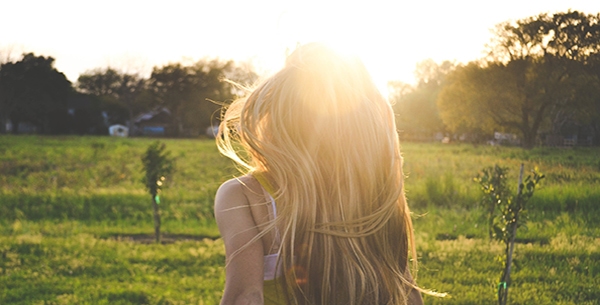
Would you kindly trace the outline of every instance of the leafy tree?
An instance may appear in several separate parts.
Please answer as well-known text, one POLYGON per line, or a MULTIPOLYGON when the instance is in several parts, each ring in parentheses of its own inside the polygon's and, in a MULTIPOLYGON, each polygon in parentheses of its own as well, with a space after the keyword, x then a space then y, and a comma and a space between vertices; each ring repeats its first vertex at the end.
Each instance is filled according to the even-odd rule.
POLYGON ((152 103, 148 103, 148 99, 144 99, 145 95, 143 94, 146 89, 147 80, 135 74, 129 74, 120 72, 112 68, 91 70, 79 76, 76 87, 79 91, 97 97, 102 103, 102 109, 108 113, 111 124, 119 123, 126 124, 131 128, 132 119, 135 115, 152 107, 152 103))
POLYGON ((599 16, 582 14, 577 12, 568 12, 551 15, 543 14, 514 22, 501 23, 496 30, 496 36, 490 47, 490 62, 473 62, 454 71, 449 77, 448 85, 443 88, 438 100, 442 120, 452 130, 465 129, 470 130, 477 129, 487 132, 498 130, 520 133, 525 147, 530 148, 534 146, 540 131, 551 126, 554 117, 562 113, 568 112, 573 115, 579 115, 579 109, 586 109, 593 101, 590 89, 598 86, 598 78, 588 72, 589 59, 600 47, 599 16))
POLYGON ((583 106, 578 108, 578 113, 574 116, 578 118, 581 123, 586 124, 591 127, 595 141, 594 145, 600 145, 600 52, 597 52, 588 58, 586 66, 589 75, 590 75, 596 80, 588 82, 591 83, 582 94, 582 102, 583 106))
POLYGON ((189 108, 189 106, 192 102, 194 93, 194 81, 192 80, 195 76, 193 70, 189 67, 184 66, 179 63, 166 65, 160 68, 155 67, 150 78, 150 87, 160 104, 167 107, 171 112, 173 120, 172 124, 174 128, 172 132, 176 135, 183 131, 184 125, 184 120, 185 108, 189 108))
MULTIPOLYGON (((586 14, 576 11, 569 11, 565 13, 542 14, 512 23, 508 22, 498 25, 496 42, 491 49, 492 56, 498 58, 510 58, 515 59, 549 57, 555 59, 555 66, 563 66, 565 77, 577 75, 577 79, 572 82, 578 85, 577 94, 571 100, 563 98, 550 106, 550 110, 548 114, 551 118, 552 132, 557 133, 561 130, 564 124, 576 121, 580 123, 593 124, 599 116, 599 105, 600 85, 597 65, 600 51, 600 14, 586 14)), ((550 88, 557 84, 549 84, 550 88)), ((600 132, 596 132, 599 136, 600 132)))
POLYGON ((570 11, 551 15, 545 13, 515 21, 509 21, 501 23, 496 26, 494 38, 489 46, 489 54, 494 61, 507 62, 513 60, 534 57, 543 57, 547 55, 579 61, 584 61, 600 51, 600 13, 595 15, 582 13, 577 11, 570 11))
POLYGON ((42 134, 66 132, 67 128, 67 100, 72 89, 71 84, 64 75, 53 67, 54 61, 52 57, 37 56, 32 53, 23 54, 22 60, 15 62, 8 62, 0 65, 0 111, 12 122, 14 134, 19 132, 19 123, 26 122, 34 124, 42 134))
POLYGON ((99 100, 92 95, 76 92, 74 92, 69 99, 69 108, 71 133, 82 135, 87 134, 93 134, 104 135, 108 134, 108 127, 105 123, 105 119, 102 113, 102 106, 99 100))
POLYGON ((446 75, 455 67, 454 63, 446 61, 438 65, 433 60, 429 59, 418 64, 415 73, 419 83, 414 87, 404 83, 398 82, 389 82, 390 93, 390 100, 394 105, 393 107, 397 115, 397 124, 402 136, 409 139, 429 139, 437 132, 445 132, 445 127, 440 117, 436 103, 438 95, 444 83, 446 75))
MULTIPOLYGON (((465 66, 460 66, 448 76, 446 83, 438 96, 437 103, 441 118, 448 130, 454 133, 489 134, 494 131, 495 125, 493 121, 487 115, 485 107, 480 107, 481 98, 477 95, 484 93, 479 82, 484 72, 482 68, 476 63, 471 63, 465 66)), ((488 84, 484 80, 483 84, 488 84)))
POLYGON ((218 111, 223 103, 228 103, 240 93, 231 83, 223 80, 228 79, 235 82, 248 83, 256 79, 256 74, 252 71, 236 65, 233 61, 224 62, 217 59, 210 60, 204 59, 190 65, 184 65, 180 63, 170 64, 153 70, 150 80, 150 87, 160 104, 167 107, 172 113, 172 130, 175 135, 182 135, 193 130, 198 131, 214 123, 214 116, 218 111))

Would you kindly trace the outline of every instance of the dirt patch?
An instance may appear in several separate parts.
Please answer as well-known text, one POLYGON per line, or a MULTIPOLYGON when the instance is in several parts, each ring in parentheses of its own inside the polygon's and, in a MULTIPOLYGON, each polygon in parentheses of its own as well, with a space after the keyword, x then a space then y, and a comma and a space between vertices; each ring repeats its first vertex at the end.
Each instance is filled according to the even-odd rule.
MULTIPOLYGON (((436 235, 436 240, 440 241, 447 240, 456 240, 458 239, 458 235, 454 234, 442 233, 440 233, 436 235)), ((476 237, 472 234, 466 234, 464 237, 467 239, 472 239, 476 237)))
MULTIPOLYGON (((177 234, 163 233, 161 236, 161 244, 170 244, 179 241, 200 241, 206 239, 216 240, 218 237, 202 235, 181 234, 177 234)), ((125 241, 129 241, 139 243, 148 244, 155 243, 156 239, 154 234, 116 234, 108 236, 108 238, 118 240, 125 241)))

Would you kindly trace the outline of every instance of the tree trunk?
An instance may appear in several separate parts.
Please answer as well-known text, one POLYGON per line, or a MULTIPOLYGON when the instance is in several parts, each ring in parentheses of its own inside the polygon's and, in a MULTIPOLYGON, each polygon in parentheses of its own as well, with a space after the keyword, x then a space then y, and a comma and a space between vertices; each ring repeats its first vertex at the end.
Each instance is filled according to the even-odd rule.
POLYGON ((11 119, 12 128, 11 133, 15 135, 19 134, 19 126, 20 122, 19 120, 15 120, 11 119))
MULTIPOLYGON (((507 256, 505 266, 505 270, 499 288, 499 305, 506 305, 508 296, 508 289, 511 283, 510 280, 510 275, 512 263, 516 233, 519 214, 519 211, 516 211, 514 220, 510 229, 509 229, 511 233, 509 242, 506 246, 506 254, 507 256)), ((524 168, 524 164, 522 162, 520 169, 519 182, 516 200, 521 200, 522 185, 524 168)), ((519 207, 522 203, 518 203, 519 207)))
POLYGON ((7 121, 8 121, 6 117, 0 116, 0 134, 6 134, 7 130, 6 129, 7 121))
POLYGON ((531 131, 524 133, 523 138, 523 145, 522 143, 523 148, 528 149, 532 149, 535 145, 536 137, 536 133, 532 131, 531 131))
POLYGON ((160 226, 161 226, 159 209, 158 204, 156 200, 156 196, 154 194, 152 197, 153 209, 154 223, 155 237, 156 243, 161 243, 160 226))
POLYGON ((489 210, 488 229, 489 236, 490 242, 493 238, 493 231, 494 217, 495 205, 496 203, 494 202, 492 206, 491 206, 489 210))

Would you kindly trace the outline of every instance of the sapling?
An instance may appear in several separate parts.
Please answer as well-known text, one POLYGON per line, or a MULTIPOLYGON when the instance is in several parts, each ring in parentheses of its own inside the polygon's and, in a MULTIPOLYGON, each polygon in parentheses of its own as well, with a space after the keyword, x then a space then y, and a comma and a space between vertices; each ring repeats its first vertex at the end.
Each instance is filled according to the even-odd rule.
POLYGON ((153 212, 154 220, 155 238, 157 243, 161 242, 160 228, 161 224, 159 208, 160 200, 159 196, 167 176, 171 174, 174 170, 174 158, 170 157, 170 152, 166 151, 166 145, 157 141, 149 146, 141 159, 144 167, 145 176, 143 181, 152 198, 153 212))
POLYGON ((490 231, 495 239, 503 242, 505 246, 504 257, 504 267, 498 288, 498 301, 500 305, 506 305, 508 296, 508 289, 511 283, 510 278, 515 240, 517 228, 522 224, 522 214, 526 209, 526 202, 532 197, 536 187, 545 176, 536 169, 532 170, 532 174, 527 176, 523 182, 523 175, 524 165, 521 163, 518 188, 516 196, 510 194, 506 185, 506 181, 507 168, 501 168, 496 165, 494 168, 488 167, 481 172, 484 174, 474 179, 479 183, 484 194, 483 204, 487 207, 490 214, 490 223, 491 227, 490 231), (495 210, 499 211, 499 215, 495 216, 495 210))

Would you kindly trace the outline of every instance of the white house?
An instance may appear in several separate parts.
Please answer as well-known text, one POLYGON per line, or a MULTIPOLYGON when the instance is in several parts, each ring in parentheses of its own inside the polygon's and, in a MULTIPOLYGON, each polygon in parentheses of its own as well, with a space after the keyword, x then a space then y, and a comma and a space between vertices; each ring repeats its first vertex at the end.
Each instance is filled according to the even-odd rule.
POLYGON ((124 137, 128 137, 129 131, 129 130, 126 126, 118 124, 116 124, 109 127, 109 135, 113 136, 124 137))

